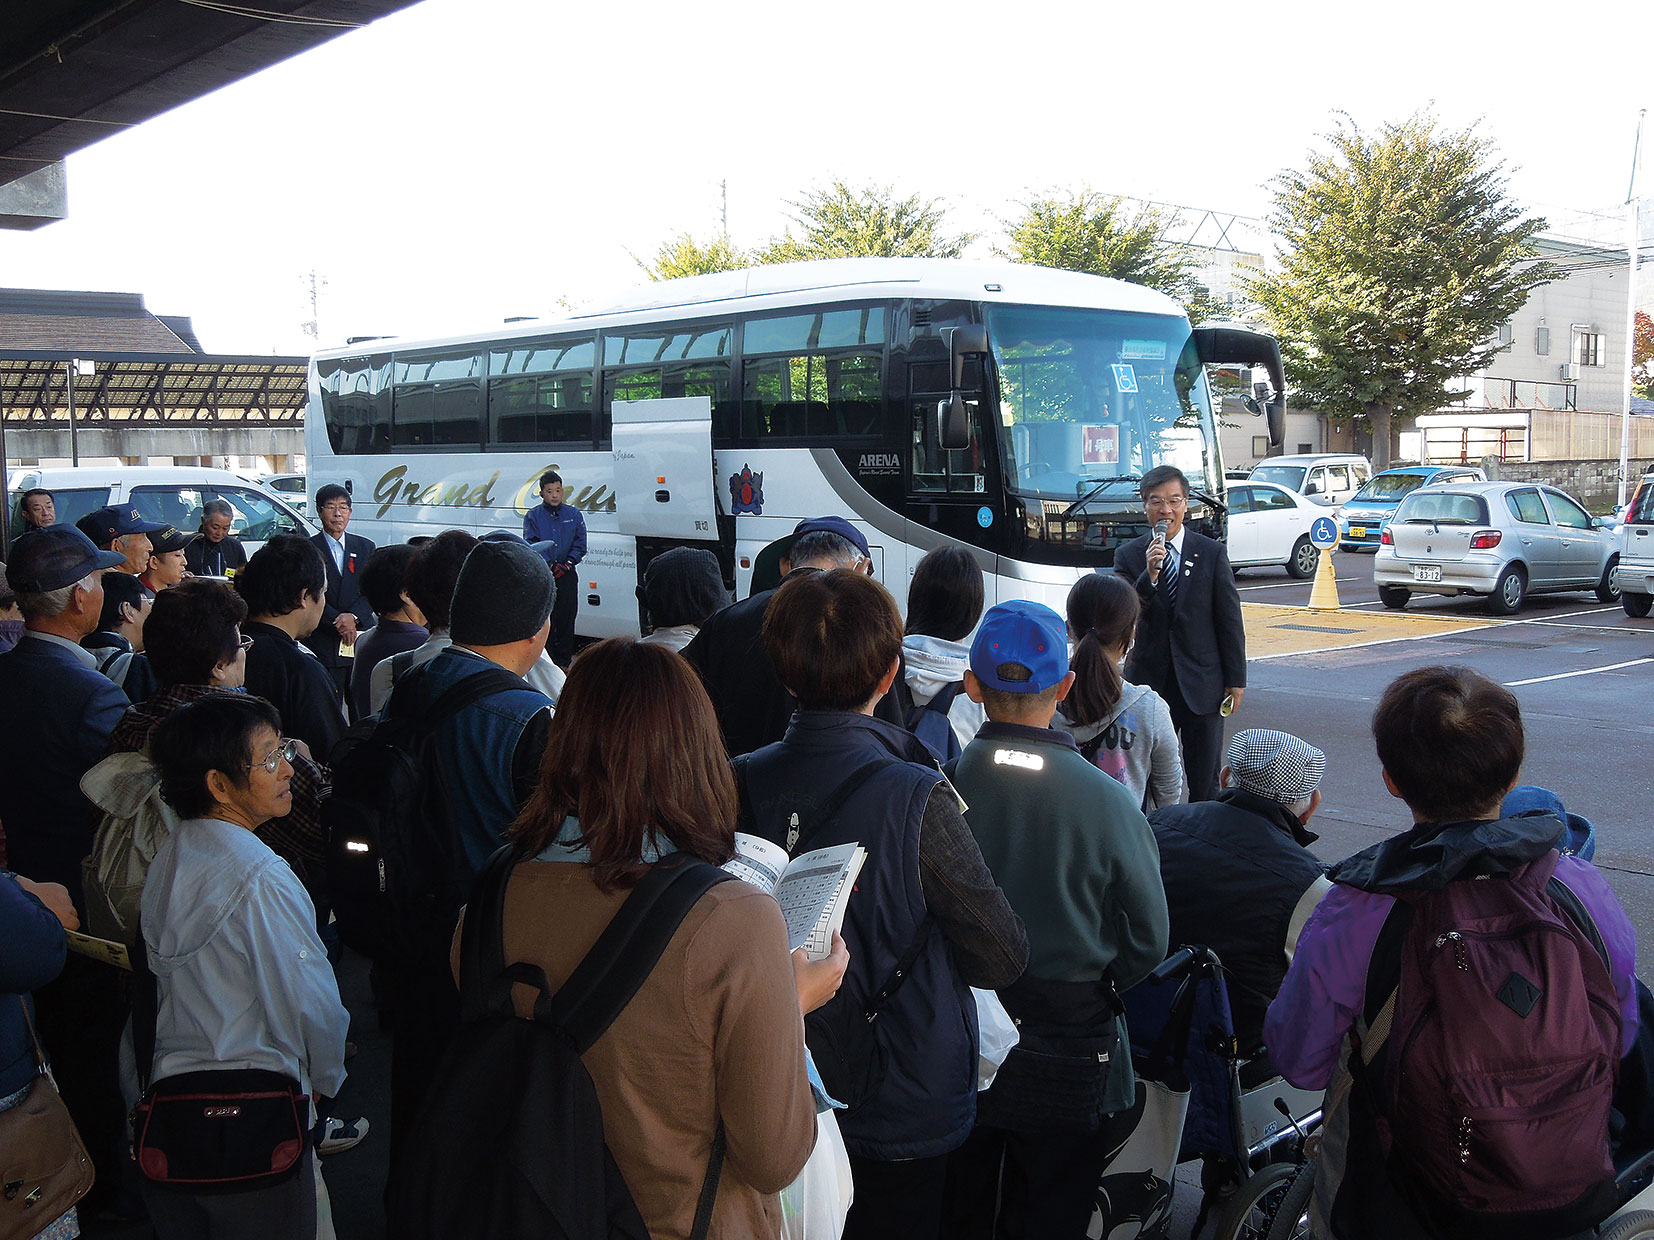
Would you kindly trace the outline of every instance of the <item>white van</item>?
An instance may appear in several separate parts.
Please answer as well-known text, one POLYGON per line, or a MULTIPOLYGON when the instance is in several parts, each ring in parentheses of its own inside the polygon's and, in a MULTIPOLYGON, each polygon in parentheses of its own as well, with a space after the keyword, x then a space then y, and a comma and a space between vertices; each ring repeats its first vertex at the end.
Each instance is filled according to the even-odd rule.
POLYGON ((1336 508, 1349 501, 1372 475, 1371 464, 1366 457, 1354 454, 1306 454, 1266 458, 1253 468, 1247 480, 1254 482, 1269 482, 1300 494, 1323 507, 1336 508))
POLYGON ((233 511, 232 534, 240 540, 249 555, 277 534, 297 533, 310 538, 317 530, 270 489, 228 471, 184 466, 115 466, 10 470, 9 527, 13 539, 24 529, 19 505, 24 491, 42 488, 53 493, 57 522, 71 524, 104 506, 131 503, 144 519, 168 524, 191 536, 199 530, 203 505, 212 498, 228 501, 233 511))

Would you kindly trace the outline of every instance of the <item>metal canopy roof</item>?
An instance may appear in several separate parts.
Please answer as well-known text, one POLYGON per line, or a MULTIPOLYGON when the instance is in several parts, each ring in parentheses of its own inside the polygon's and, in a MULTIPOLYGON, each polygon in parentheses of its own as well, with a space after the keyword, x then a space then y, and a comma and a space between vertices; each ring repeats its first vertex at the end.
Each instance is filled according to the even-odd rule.
POLYGON ((43 351, 25 354, 0 352, 0 413, 10 429, 43 428, 68 419, 68 381, 75 360, 94 363, 94 374, 73 376, 76 419, 82 425, 299 425, 307 398, 307 358, 297 357, 216 356, 191 354, 76 353, 43 351))
POLYGON ((256 6, 219 0, 8 0, 0 26, 0 186, 49 166, 120 129, 148 119, 411 4, 414 0, 257 0, 256 6))

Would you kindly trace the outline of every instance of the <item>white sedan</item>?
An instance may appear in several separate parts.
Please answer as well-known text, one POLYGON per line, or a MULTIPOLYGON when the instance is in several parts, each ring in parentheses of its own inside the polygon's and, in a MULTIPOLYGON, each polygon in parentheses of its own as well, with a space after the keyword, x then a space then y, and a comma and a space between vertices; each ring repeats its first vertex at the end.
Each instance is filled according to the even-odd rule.
POLYGON ((1291 578, 1311 578, 1318 568, 1320 551, 1311 544, 1308 531, 1316 519, 1330 515, 1328 509, 1297 493, 1271 483, 1253 482, 1229 486, 1227 496, 1229 505, 1227 547, 1231 565, 1236 568, 1282 564, 1291 578))

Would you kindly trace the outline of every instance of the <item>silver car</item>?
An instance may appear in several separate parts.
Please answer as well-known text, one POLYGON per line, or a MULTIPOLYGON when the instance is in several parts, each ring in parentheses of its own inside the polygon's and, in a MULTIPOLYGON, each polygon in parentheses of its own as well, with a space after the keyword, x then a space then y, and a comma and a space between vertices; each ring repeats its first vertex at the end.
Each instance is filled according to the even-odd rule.
POLYGON ((1504 616, 1515 612, 1529 592, 1594 591, 1601 602, 1612 603, 1619 598, 1615 536, 1601 519, 1592 517, 1577 501, 1555 488, 1531 483, 1497 482, 1441 484, 1419 488, 1405 498, 1384 532, 1375 558, 1374 579, 1385 608, 1402 609, 1414 593, 1486 596, 1490 611, 1504 616))

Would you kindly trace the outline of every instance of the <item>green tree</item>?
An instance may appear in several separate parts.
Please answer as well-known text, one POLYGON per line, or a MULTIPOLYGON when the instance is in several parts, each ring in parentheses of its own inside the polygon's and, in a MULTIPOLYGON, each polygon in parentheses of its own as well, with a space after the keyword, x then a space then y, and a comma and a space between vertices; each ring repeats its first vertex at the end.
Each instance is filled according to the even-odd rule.
POLYGON ((923 200, 917 195, 897 200, 891 186, 852 187, 836 179, 828 189, 808 191, 800 200, 789 202, 794 214, 790 217, 802 234, 795 237, 791 228, 769 242, 757 255, 758 262, 771 263, 846 257, 924 257, 957 258, 975 238, 974 234, 947 235, 942 231, 946 212, 937 200, 923 200))
POLYGON ((1498 351, 1497 329, 1522 306, 1533 288, 1559 276, 1554 266, 1532 260, 1532 238, 1545 221, 1525 218, 1506 193, 1502 165, 1474 128, 1442 133, 1433 117, 1421 113, 1367 137, 1347 118, 1326 138, 1331 150, 1311 152, 1305 169, 1283 172, 1275 181, 1270 225, 1282 248, 1281 270, 1251 282, 1249 289, 1281 340, 1295 405, 1346 419, 1367 418, 1374 436, 1375 466, 1389 465, 1392 418, 1434 411, 1449 401, 1454 382, 1486 366, 1498 351))
POLYGON ((1065 198, 1051 195, 1024 204, 1023 214, 1018 219, 1002 221, 1008 230, 1007 245, 995 253, 1012 261, 1088 273, 1133 282, 1157 289, 1190 304, 1197 298, 1192 259, 1187 250, 1166 238, 1166 230, 1176 219, 1149 205, 1129 214, 1121 197, 1109 197, 1084 189, 1065 198))
POLYGON ((718 236, 703 244, 688 233, 680 233, 659 247, 651 264, 632 255, 633 259, 651 280, 665 280, 739 269, 752 264, 753 258, 731 243, 727 236, 718 236))
POLYGON ((1635 316, 1633 363, 1633 390, 1635 395, 1648 399, 1654 399, 1654 321, 1646 312, 1636 311, 1635 316))

